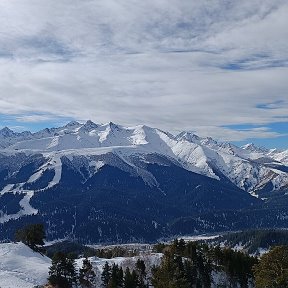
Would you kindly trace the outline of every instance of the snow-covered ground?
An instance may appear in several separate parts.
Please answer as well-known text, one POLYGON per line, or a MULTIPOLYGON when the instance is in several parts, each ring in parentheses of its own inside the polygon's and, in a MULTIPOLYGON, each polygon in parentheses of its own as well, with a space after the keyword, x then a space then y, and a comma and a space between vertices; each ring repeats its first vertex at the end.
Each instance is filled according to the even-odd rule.
POLYGON ((51 265, 51 260, 47 257, 33 251, 27 246, 22 243, 2 243, 0 246, 0 287, 3 288, 31 288, 37 285, 41 285, 47 283, 48 272, 51 265))
MULTIPOLYGON (((33 251, 28 247, 22 243, 2 243, 0 246, 0 288, 32 288, 38 285, 42 285, 47 283, 48 272, 51 265, 51 259, 33 251)), ((130 257, 118 257, 110 259, 91 257, 89 259, 92 265, 96 275, 95 287, 101 287, 101 276, 103 267, 107 261, 110 266, 114 263, 123 268, 124 272, 127 267, 131 270, 135 269, 135 265, 138 259, 143 260, 146 266, 147 276, 151 277, 151 267, 160 265, 163 254, 159 253, 152 253, 149 251, 146 253, 143 252, 140 256, 130 257)), ((218 271, 214 270, 211 274, 213 281, 211 288, 228 285, 229 280, 226 274, 222 271, 218 271)), ((76 269, 80 269, 82 266, 84 258, 76 259, 76 269)), ((200 239, 194 237, 189 239, 200 239)))
MULTIPOLYGON (((115 263, 116 264, 120 267, 122 267, 122 268, 124 272, 127 267, 131 270, 135 269, 135 265, 138 259, 143 260, 145 264, 147 273, 147 276, 150 277, 151 275, 151 267, 160 265, 163 254, 161 253, 147 253, 149 254, 139 256, 131 257, 119 257, 108 259, 103 258, 91 257, 89 259, 93 267, 93 269, 96 275, 96 287, 101 287, 101 276, 103 268, 103 267, 107 261, 110 266, 115 263)), ((84 258, 81 258, 76 260, 76 264, 78 268, 78 269, 82 267, 82 265, 84 258)))
POLYGON ((178 238, 178 240, 183 239, 185 242, 194 241, 209 240, 217 238, 220 236, 219 234, 215 235, 208 235, 204 234, 202 235, 186 236, 182 236, 178 238))
MULTIPOLYGON (((0 288, 32 288, 38 285, 42 285, 47 283, 48 272, 51 265, 51 259, 33 251, 27 246, 22 243, 0 243, 0 288)), ((111 266, 114 263, 119 265, 125 270, 127 266, 131 269, 135 269, 135 264, 138 259, 144 260, 147 267, 151 267, 154 265, 159 265, 162 257, 161 253, 151 253, 143 254, 141 256, 133 257, 118 257, 110 259, 91 257, 89 259, 93 267, 97 277, 97 287, 100 287, 101 283, 101 277, 102 269, 107 261, 111 266)), ((77 269, 81 269, 84 257, 76 260, 76 265, 77 269)))

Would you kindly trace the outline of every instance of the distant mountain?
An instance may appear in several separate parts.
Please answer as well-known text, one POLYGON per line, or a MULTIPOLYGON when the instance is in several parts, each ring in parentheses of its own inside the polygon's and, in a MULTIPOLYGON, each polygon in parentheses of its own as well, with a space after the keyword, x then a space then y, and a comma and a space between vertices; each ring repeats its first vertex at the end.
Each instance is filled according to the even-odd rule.
POLYGON ((202 138, 189 132, 183 132, 176 136, 162 130, 141 125, 133 127, 126 127, 112 123, 98 124, 88 121, 83 124, 73 121, 62 127, 41 130, 35 133, 28 132, 16 133, 8 128, 0 129, 0 230, 3 238, 12 237, 13 229, 27 222, 41 221, 46 223, 49 238, 76 237, 84 242, 146 240, 178 233, 230 229, 240 226, 239 221, 232 220, 240 215, 252 215, 244 224, 268 226, 278 225, 283 226, 286 209, 288 185, 288 150, 282 151, 259 148, 252 144, 238 147, 230 143, 220 143, 210 138, 202 138), (256 213, 260 218, 264 210, 267 218, 264 222, 251 220, 256 213), (226 223, 225 217, 231 217, 231 223, 226 223))

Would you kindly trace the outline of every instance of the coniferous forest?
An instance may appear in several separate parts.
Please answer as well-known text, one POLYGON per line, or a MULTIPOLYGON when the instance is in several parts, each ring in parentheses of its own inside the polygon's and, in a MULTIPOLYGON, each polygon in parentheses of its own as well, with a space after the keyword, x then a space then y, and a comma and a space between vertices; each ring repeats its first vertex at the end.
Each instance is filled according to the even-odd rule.
MULTIPOLYGON (((133 268, 125 267, 114 263, 110 265, 106 261, 101 274, 101 287, 106 288, 146 288, 150 287, 161 288, 184 288, 237 287, 243 288, 254 287, 259 288, 268 287, 283 288, 288 287, 288 246, 277 246, 259 259, 242 252, 233 250, 229 248, 212 247, 202 243, 192 242, 186 242, 183 240, 174 240, 173 244, 158 244, 154 246, 155 252, 164 253, 159 266, 147 267, 143 260, 138 259, 133 268), (224 277, 225 280, 220 284, 214 281, 218 277, 224 277)), ((53 257, 48 279, 52 287, 97 287, 96 275, 88 258, 85 258, 81 268, 77 271, 75 261, 71 256, 60 253, 56 253, 53 257)))
POLYGON ((35 251, 50 256, 54 251, 47 281, 49 286, 43 287, 70 288, 102 287, 107 288, 200 288, 220 287, 243 288, 279 288, 288 288, 288 245, 279 246, 275 239, 276 246, 271 244, 269 251, 260 257, 252 256, 248 253, 249 247, 245 250, 238 251, 228 246, 227 239, 230 239, 230 243, 239 241, 243 243, 248 242, 251 237, 262 243, 262 245, 273 242, 270 238, 277 233, 282 235, 281 242, 285 244, 286 231, 250 231, 218 237, 218 241, 211 242, 197 241, 185 241, 181 239, 175 239, 174 241, 147 246, 153 248, 143 257, 143 251, 122 246, 114 246, 98 249, 67 241, 51 245, 55 247, 42 247, 45 236, 43 224, 33 224, 16 231, 15 237, 35 251), (106 259, 100 270, 93 266, 94 259, 106 259), (157 255, 159 262, 146 261, 151 257, 157 255), (220 239, 225 239, 227 245, 219 245, 220 239), (117 259, 126 259, 125 264, 117 259))
POLYGON ((52 264, 49 270, 48 284, 54 287, 61 287, 65 288, 76 287, 130 288, 146 288, 150 287, 161 288, 182 288, 237 287, 244 288, 255 287, 259 288, 266 287, 275 287, 286 288, 288 284, 288 246, 276 246, 268 253, 259 258, 250 255, 246 253, 223 247, 209 245, 199 242, 186 242, 182 239, 178 240, 176 239, 170 244, 159 243, 154 246, 152 253, 161 253, 161 260, 159 265, 148 266, 140 256, 131 268, 131 266, 123 267, 116 262, 111 264, 107 262, 103 265, 101 275, 101 285, 98 280, 93 266, 87 256, 82 261, 82 267, 76 265, 76 254, 59 252, 55 253, 52 259, 52 264), (223 279, 219 281, 219 277, 223 279))

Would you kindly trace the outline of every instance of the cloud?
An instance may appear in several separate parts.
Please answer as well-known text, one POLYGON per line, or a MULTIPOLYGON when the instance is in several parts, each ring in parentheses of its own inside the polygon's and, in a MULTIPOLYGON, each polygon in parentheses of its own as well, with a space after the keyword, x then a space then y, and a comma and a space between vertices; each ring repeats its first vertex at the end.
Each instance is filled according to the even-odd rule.
MULTIPOLYGON (((212 120, 214 125, 226 125, 246 123, 263 124, 272 122, 287 121, 288 104, 286 95, 287 87, 287 69, 279 68, 257 71, 241 71, 227 72, 220 70, 202 68, 192 69, 189 55, 176 54, 174 55, 167 54, 151 55, 129 55, 109 57, 89 62, 85 59, 80 59, 67 63, 41 63, 36 65, 24 63, 20 64, 2 63, 1 68, 7 67, 1 74, 0 90, 5 92, 5 97, 1 98, 0 107, 4 107, 3 112, 14 114, 36 111, 46 114, 52 112, 56 115, 63 116, 71 116, 82 119, 89 118, 103 122, 107 122, 111 120, 122 123, 145 123, 166 128, 187 128, 198 125, 210 125, 212 120), (271 99, 279 103, 275 109, 266 109, 258 104, 271 103, 271 99), (12 65, 18 65, 16 70, 12 65)), ((193 62, 193 53, 190 54, 193 62)))
POLYGON ((21 123, 52 120, 58 117, 71 117, 77 119, 91 119, 98 123, 112 121, 128 125, 143 123, 167 130, 194 130, 202 135, 208 133, 217 138, 228 138, 240 140, 249 137, 276 137, 280 134, 268 129, 260 131, 237 131, 222 126, 244 124, 265 125, 276 122, 287 122, 288 108, 288 58, 287 1, 249 0, 238 1, 210 0, 197 1, 185 0, 148 0, 140 2, 135 0, 118 1, 114 0, 62 0, 58 1, 18 0, 1 0, 0 5, 0 113, 13 115, 21 123))
POLYGON ((262 127, 242 129, 234 129, 226 127, 217 127, 210 125, 212 126, 197 126, 194 131, 200 135, 213 138, 222 141, 231 141, 235 142, 252 139, 258 138, 259 139, 276 138, 280 137, 287 136, 288 134, 283 134, 273 131, 271 128, 267 127, 262 127))
POLYGON ((286 1, 252 0, 235 1, 213 0, 194 1, 188 0, 147 0, 143 2, 132 0, 121 1, 115 0, 102 1, 98 0, 62 0, 58 1, 52 0, 43 1, 31 0, 1 0, 0 7, 1 46, 3 51, 16 57, 24 57, 33 58, 42 55, 63 55, 67 54, 75 55, 139 53, 155 52, 188 51, 213 51, 218 53, 230 51, 229 57, 234 58, 250 55, 267 55, 287 58, 287 40, 288 33, 286 28, 288 5, 286 1))
POLYGON ((45 114, 47 115, 32 114, 34 115, 17 115, 16 114, 15 119, 17 122, 28 123, 35 123, 42 122, 55 121, 55 119, 56 117, 51 115, 45 114))

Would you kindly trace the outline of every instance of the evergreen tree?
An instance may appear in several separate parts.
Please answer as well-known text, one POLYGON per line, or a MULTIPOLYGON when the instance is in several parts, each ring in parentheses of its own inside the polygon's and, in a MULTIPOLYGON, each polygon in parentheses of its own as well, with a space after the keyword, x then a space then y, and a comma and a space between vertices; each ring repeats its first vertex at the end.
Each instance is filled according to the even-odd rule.
POLYGON ((184 267, 181 257, 175 257, 173 252, 166 252, 159 267, 154 267, 152 270, 152 277, 151 281, 153 286, 156 288, 189 288, 190 286, 185 274, 184 267))
POLYGON ((39 251, 37 245, 44 245, 45 233, 44 227, 43 224, 30 224, 21 229, 17 230, 15 234, 15 240, 17 241, 21 241, 32 249, 36 251, 39 251))
POLYGON ((88 288, 93 287, 93 283, 95 282, 95 278, 96 276, 91 263, 88 259, 89 258, 87 258, 83 260, 83 265, 79 272, 79 282, 82 288, 83 287, 88 288))
POLYGON ((252 267, 258 262, 257 258, 252 257, 239 251, 234 251, 229 248, 220 249, 219 245, 218 247, 212 248, 211 257, 218 266, 220 265, 229 277, 230 281, 232 285, 236 285, 236 283, 239 283, 241 288, 247 288, 249 284, 249 281, 253 279, 252 267))
POLYGON ((123 287, 123 279, 124 275, 122 267, 121 266, 118 270, 118 271, 117 275, 118 273, 117 282, 117 287, 123 287))
POLYGON ((138 288, 139 281, 138 280, 138 276, 135 271, 136 270, 131 271, 133 272, 131 273, 129 268, 127 267, 125 271, 124 279, 123 284, 123 288, 138 288))
POLYGON ((186 247, 186 244, 184 240, 183 239, 177 240, 179 239, 175 239, 173 242, 172 248, 176 254, 181 255, 183 255, 186 247))
POLYGON ((120 268, 114 263, 113 263, 111 271, 111 277, 109 281, 108 286, 110 288, 118 288, 123 286, 123 272, 122 268, 120 268))
POLYGON ((253 265, 257 263, 257 259, 238 251, 234 251, 231 249, 221 249, 219 246, 214 248, 210 247, 206 244, 194 242, 190 242, 186 243, 182 240, 176 240, 170 245, 166 245, 164 250, 163 245, 159 246, 162 250, 166 251, 162 260, 160 266, 152 269, 152 283, 155 288, 189 287, 190 288, 210 288, 212 280, 211 279, 212 268, 225 272, 230 280, 229 287, 235 287, 240 285, 241 288, 247 288, 253 279, 252 270, 253 265))
POLYGON ((288 246, 279 246, 274 248, 268 253, 263 255, 260 260, 259 264, 255 265, 254 269, 255 279, 255 283, 257 288, 288 288, 288 246))
POLYGON ((105 288, 107 288, 110 280, 111 278, 111 268, 108 263, 107 261, 103 267, 103 270, 101 275, 102 285, 105 288))
POLYGON ((138 259, 135 266, 136 266, 136 271, 138 275, 139 279, 139 288, 144 288, 148 287, 147 281, 146 278, 147 277, 146 268, 145 264, 143 260, 138 259))
POLYGON ((193 265, 192 261, 191 261, 187 259, 184 262, 184 269, 186 278, 189 284, 189 288, 190 286, 191 288, 196 286, 197 275, 197 271, 195 265, 193 265))
POLYGON ((52 260, 52 264, 50 268, 49 269, 49 275, 48 280, 51 285, 56 286, 63 288, 68 288, 72 287, 73 284, 76 283, 76 277, 75 264, 73 259, 69 258, 63 253, 62 252, 58 252, 53 256, 52 260))

